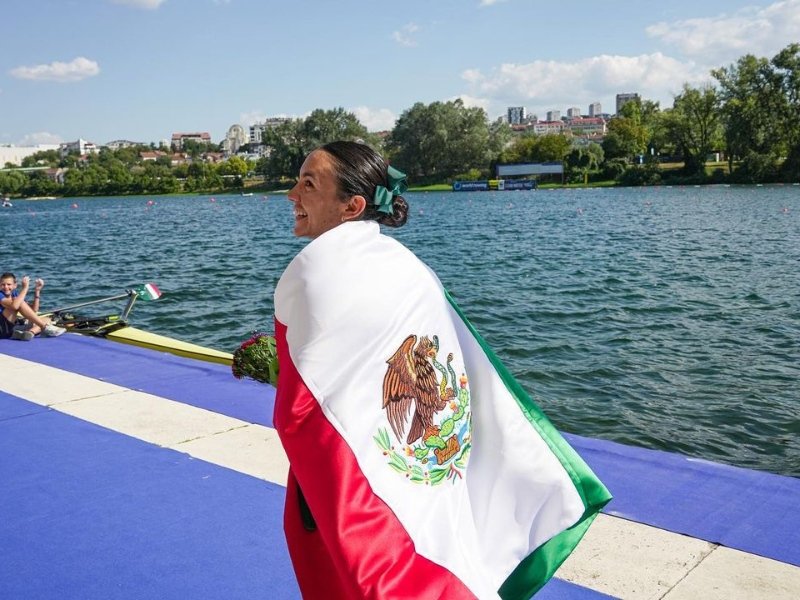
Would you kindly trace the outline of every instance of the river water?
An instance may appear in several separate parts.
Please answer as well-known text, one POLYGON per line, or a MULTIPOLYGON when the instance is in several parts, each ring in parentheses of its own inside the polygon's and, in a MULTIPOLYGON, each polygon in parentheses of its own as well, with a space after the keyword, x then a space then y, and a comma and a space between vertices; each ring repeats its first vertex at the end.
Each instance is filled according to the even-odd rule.
MULTIPOLYGON (((408 194, 411 210, 408 226, 390 232, 432 266, 478 330, 561 430, 800 477, 800 187, 794 186, 558 190, 525 192, 408 194)), ((292 216, 286 196, 250 197, 227 196, 91 198, 15 202, 13 209, 0 209, 0 269, 46 278, 43 309, 116 294, 137 283, 154 281, 165 294, 157 303, 137 303, 131 319, 138 327, 232 352, 253 330, 272 328, 272 292, 283 269, 305 242, 291 236, 292 216)))

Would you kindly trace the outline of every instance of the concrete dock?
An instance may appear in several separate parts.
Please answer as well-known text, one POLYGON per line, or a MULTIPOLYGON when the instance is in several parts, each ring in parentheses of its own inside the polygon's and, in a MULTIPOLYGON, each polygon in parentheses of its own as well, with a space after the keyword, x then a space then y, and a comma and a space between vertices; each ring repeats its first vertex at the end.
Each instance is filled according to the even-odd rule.
MULTIPOLYGON (((271 421, 274 391, 267 385, 233 379, 227 367, 67 333, 59 338, 0 343, 0 599, 300 598, 282 533, 282 508, 288 464, 271 421)), ((575 551, 537 598, 563 599, 596 598, 655 599, 794 600, 800 596, 800 480, 570 435, 569 440, 616 496, 575 551)))

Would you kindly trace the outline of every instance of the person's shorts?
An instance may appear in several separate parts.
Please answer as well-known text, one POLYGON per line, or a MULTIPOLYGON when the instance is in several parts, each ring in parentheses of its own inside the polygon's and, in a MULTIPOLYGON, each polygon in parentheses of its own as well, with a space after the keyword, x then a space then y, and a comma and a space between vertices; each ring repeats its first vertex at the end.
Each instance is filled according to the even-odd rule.
POLYGON ((6 339, 11 337, 16 324, 14 322, 10 322, 4 315, 0 314, 0 339, 6 339))

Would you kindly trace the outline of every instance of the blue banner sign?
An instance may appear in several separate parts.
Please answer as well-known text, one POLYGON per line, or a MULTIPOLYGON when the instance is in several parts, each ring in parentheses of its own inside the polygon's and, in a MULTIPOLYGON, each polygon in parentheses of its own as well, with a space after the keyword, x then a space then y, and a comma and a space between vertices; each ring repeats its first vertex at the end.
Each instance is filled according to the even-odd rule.
POLYGON ((501 179, 497 180, 469 181, 453 181, 453 191, 494 191, 517 190, 531 190, 536 189, 536 181, 524 179, 506 180, 501 179))

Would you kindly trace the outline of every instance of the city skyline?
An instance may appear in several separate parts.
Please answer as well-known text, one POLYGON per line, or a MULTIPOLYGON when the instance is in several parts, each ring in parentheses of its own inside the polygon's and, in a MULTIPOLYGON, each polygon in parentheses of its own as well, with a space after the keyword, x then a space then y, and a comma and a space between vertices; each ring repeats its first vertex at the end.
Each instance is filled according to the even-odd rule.
POLYGON ((534 115, 578 106, 586 114, 590 103, 600 102, 605 112, 614 113, 616 93, 635 92, 668 108, 684 83, 699 85, 711 81, 709 69, 728 65, 747 53, 769 57, 788 44, 800 40, 800 0, 758 2, 710 0, 702 4, 680 0, 658 8, 627 0, 611 0, 600 7, 586 2, 572 3, 573 11, 549 11, 526 0, 444 0, 434 3, 410 0, 401 6, 380 6, 361 0, 328 3, 306 0, 290 4, 268 0, 35 0, 10 6, 3 13, 9 26, 0 43, 0 144, 60 143, 83 138, 102 145, 116 138, 155 143, 180 131, 208 131, 216 143, 235 122, 245 126, 269 117, 304 117, 316 108, 342 107, 352 112, 372 131, 391 129, 395 119, 414 104, 462 98, 467 105, 483 107, 491 120, 506 114, 508 107, 521 106, 534 115))

